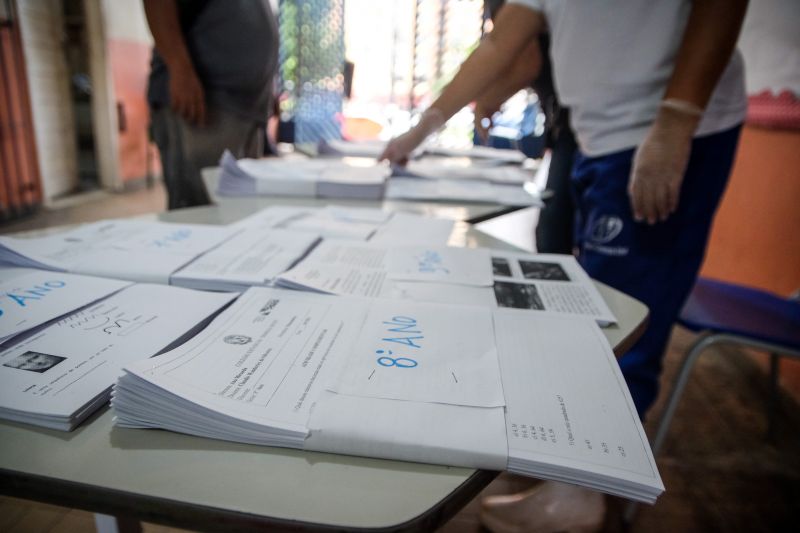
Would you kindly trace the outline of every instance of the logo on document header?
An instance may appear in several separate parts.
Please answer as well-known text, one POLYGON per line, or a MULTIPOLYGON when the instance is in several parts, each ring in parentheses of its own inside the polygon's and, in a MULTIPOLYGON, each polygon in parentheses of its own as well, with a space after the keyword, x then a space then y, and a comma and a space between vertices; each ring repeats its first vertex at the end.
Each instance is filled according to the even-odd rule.
POLYGON ((276 307, 280 300, 273 298, 268 301, 259 311, 259 314, 263 316, 268 316, 275 307, 276 307))
POLYGON ((244 335, 236 334, 232 334, 224 337, 224 342, 229 344, 236 345, 244 345, 252 342, 252 338, 248 336, 244 335))

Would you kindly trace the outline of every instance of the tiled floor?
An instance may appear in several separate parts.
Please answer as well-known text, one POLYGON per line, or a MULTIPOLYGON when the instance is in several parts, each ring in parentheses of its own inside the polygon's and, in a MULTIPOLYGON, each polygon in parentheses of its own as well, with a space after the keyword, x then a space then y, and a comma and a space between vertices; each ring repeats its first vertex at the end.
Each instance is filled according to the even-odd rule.
MULTIPOLYGON (((751 355, 732 348, 717 348, 701 358, 678 409, 664 452, 657 460, 667 491, 655 506, 642 506, 628 532, 705 532, 709 531, 776 532, 796 530, 800 497, 800 407, 785 395, 777 417, 779 427, 775 441, 765 441, 766 421, 763 408, 768 394, 766 377, 751 355)), ((30 230, 60 224, 71 224, 104 218, 128 216, 161 211, 164 205, 164 193, 159 185, 153 188, 126 194, 94 193, 80 201, 64 201, 61 208, 46 210, 32 218, 0 226, 0 233, 30 230)), ((0 532, 89 532, 95 530, 91 513, 4 497, 0 499, 0 532)), ((662 381, 664 390, 668 390, 681 356, 694 338, 692 334, 676 327, 667 353, 662 381)), ((479 532, 479 498, 476 498, 441 529, 442 533, 479 532)), ((483 494, 521 490, 529 481, 501 475, 483 494)), ((610 498, 605 531, 624 531, 620 519, 622 501, 610 498)), ((525 246, 530 214, 523 213, 504 221, 522 228, 515 238, 525 246)), ((653 409, 645 427, 650 435, 662 408, 659 402, 653 409)), ((150 533, 176 532, 180 530, 145 523, 144 530, 150 533)), ((484 227, 492 235, 502 230, 503 222, 495 222, 484 227)))

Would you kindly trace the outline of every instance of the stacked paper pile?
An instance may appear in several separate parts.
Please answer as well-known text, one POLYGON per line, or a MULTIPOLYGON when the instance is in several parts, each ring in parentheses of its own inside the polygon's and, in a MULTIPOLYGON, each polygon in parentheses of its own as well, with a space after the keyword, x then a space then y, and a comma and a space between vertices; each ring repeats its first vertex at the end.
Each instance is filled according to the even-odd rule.
POLYGON ((156 285, 132 285, 125 282, 44 272, 35 272, 4 283, 0 324, 6 341, 0 348, 0 418, 61 430, 71 430, 109 399, 111 387, 124 365, 174 347, 197 333, 207 321, 235 297, 231 294, 215 294, 156 285), (20 322, 26 326, 45 324, 20 335, 20 322), (8 323, 15 327, 16 336, 8 336, 8 323), (16 305, 21 298, 26 298, 25 306, 16 305))
POLYGON ((650 503, 663 489, 647 440, 610 347, 591 318, 531 313, 527 311, 312 294, 261 288, 249 289, 198 336, 176 349, 150 360, 129 364, 114 388, 112 403, 118 424, 125 427, 154 427, 220 439, 357 455, 491 469, 503 469, 543 478, 567 481, 650 503))
POLYGON ((287 161, 279 159, 244 159, 238 160, 227 150, 223 155, 220 164, 220 175, 217 193, 224 196, 246 196, 259 195, 369 199, 381 199, 391 170, 373 160, 365 161, 355 161, 324 159, 294 160, 287 161))

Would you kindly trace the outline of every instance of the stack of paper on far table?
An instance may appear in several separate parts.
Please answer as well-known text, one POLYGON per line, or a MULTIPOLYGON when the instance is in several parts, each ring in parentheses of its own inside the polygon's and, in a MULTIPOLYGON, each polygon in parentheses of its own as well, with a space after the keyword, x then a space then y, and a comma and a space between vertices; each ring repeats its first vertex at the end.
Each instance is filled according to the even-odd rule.
POLYGON ((607 341, 592 319, 531 313, 517 310, 322 295, 263 288, 249 289, 198 336, 177 349, 150 360, 130 364, 115 386, 112 403, 118 424, 125 427, 155 427, 219 439, 384 458, 513 471, 544 478, 565 480, 642 501, 652 501, 663 489, 647 440, 607 341))
POLYGON ((68 314, 129 286, 130 282, 61 273, 24 268, 0 268, 0 346, 17 336, 68 314))
POLYGON ((171 274, 205 252, 225 241, 239 230, 235 228, 197 224, 178 224, 139 220, 103 220, 51 235, 40 237, 21 238, 0 236, 0 264, 35 268, 143 282, 168 283, 171 274))
POLYGON ((337 198, 379 199, 383 197, 385 186, 390 173, 388 166, 379 164, 374 160, 335 160, 331 159, 283 160, 278 158, 238 160, 227 150, 223 155, 220 164, 220 175, 217 193, 224 196, 243 196, 262 195, 337 198))
MULTIPOLYGON (((131 285, 108 297, 64 316, 60 320, 11 340, 0 347, 0 418, 63 430, 71 430, 94 411, 108 401, 111 387, 125 365, 177 345, 197 332, 210 318, 233 299, 235 295, 201 292, 159 285, 131 285)), ((46 296, 54 308, 71 300, 64 289, 77 284, 75 277, 60 274, 66 285, 46 296)), ((97 279, 93 283, 83 279, 84 290, 98 290, 116 281, 97 279)))
POLYGON ((315 234, 327 239, 340 239, 360 241, 379 242, 394 245, 410 244, 415 245, 446 245, 454 228, 454 222, 450 220, 433 218, 417 214, 395 211, 386 211, 374 208, 349 207, 330 205, 323 208, 279 206, 268 207, 240 220, 231 226, 237 229, 258 229, 262 230, 281 229, 315 234))

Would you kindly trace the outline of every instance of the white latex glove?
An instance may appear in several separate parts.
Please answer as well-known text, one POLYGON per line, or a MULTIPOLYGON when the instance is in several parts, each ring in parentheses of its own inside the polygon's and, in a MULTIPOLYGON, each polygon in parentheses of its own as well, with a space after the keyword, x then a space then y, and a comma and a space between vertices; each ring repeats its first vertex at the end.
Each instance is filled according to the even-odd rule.
POLYGON ((681 184, 686 170, 690 153, 692 138, 702 114, 701 109, 687 102, 668 100, 661 104, 655 120, 643 142, 636 151, 628 187, 634 219, 652 224, 665 220, 677 209, 681 184))
POLYGON ((387 160, 393 165, 406 165, 412 152, 424 142, 426 138, 444 125, 445 121, 442 112, 436 108, 428 108, 422 115, 418 124, 405 133, 389 141, 386 147, 378 159, 380 161, 387 160))

